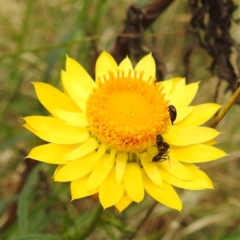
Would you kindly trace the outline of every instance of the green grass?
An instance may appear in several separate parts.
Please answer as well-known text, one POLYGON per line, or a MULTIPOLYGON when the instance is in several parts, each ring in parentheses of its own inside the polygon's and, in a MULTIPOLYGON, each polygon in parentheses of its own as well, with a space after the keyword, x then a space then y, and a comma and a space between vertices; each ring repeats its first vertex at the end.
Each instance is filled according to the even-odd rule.
MULTIPOLYGON (((40 164, 31 172, 20 193, 16 195, 16 188, 24 168, 24 158, 32 147, 42 143, 39 139, 28 132, 21 126, 23 122, 21 118, 25 116, 47 114, 35 97, 32 81, 41 81, 49 83, 55 86, 59 86, 60 70, 64 68, 66 54, 81 62, 84 67, 89 70, 95 45, 100 50, 110 50, 114 44, 115 38, 122 30, 127 8, 131 2, 126 0, 116 1, 105 0, 81 1, 74 0, 70 1, 16 1, 11 0, 0 3, 1 38, 0 39, 1 60, 0 77, 0 208, 0 228, 4 223, 7 217, 7 206, 14 201, 18 202, 17 219, 10 227, 0 234, 0 240, 61 240, 78 240, 82 230, 93 220, 97 205, 91 198, 87 198, 71 202, 68 183, 61 183, 53 182, 51 177, 55 168, 46 164, 40 164)), ((238 118, 240 114, 239 106, 233 106, 227 115, 216 128, 223 133, 218 139, 218 146, 228 152, 229 156, 217 161, 198 165, 211 177, 216 190, 196 191, 189 191, 177 190, 183 201, 183 210, 181 214, 158 203, 149 219, 138 232, 137 239, 144 240, 171 239, 202 240, 238 240, 240 235, 240 189, 239 158, 240 154, 239 145, 240 139, 238 118)), ((192 38, 187 32, 188 22, 190 18, 185 1, 175 1, 161 16, 145 34, 146 40, 152 43, 161 53, 166 63, 166 78, 177 76, 184 76, 185 72, 182 62, 182 57, 192 38)), ((120 215, 115 209, 108 209, 104 211, 98 225, 88 239, 122 239, 132 233, 149 208, 153 204, 153 200, 147 197, 141 204, 133 204, 120 215)), ((191 58, 191 76, 193 81, 202 80, 196 103, 212 102, 218 77, 210 75, 208 69, 211 59, 202 49, 196 47, 191 58)), ((222 105, 231 97, 230 92, 224 93, 224 84, 222 84, 217 101, 222 105)), ((138 4, 143 6, 149 1, 137 0, 138 4)), ((233 37, 237 37, 237 31, 233 31, 233 37)))

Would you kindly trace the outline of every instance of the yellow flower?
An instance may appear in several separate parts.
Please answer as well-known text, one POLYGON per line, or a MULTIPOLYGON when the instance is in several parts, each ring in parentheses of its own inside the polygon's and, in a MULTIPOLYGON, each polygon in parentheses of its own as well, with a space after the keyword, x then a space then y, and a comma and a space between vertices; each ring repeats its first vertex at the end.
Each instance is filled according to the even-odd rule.
POLYGON ((198 91, 198 83, 186 84, 184 78, 174 78, 163 82, 155 83, 155 63, 153 58, 150 54, 142 58, 134 68, 130 60, 126 58, 118 65, 109 53, 103 52, 99 57, 96 64, 96 81, 93 80, 80 64, 68 57, 66 61, 66 71, 62 71, 61 76, 63 92, 45 83, 38 82, 34 84, 37 96, 42 105, 50 112, 51 116, 35 116, 25 117, 25 127, 39 137, 50 143, 33 148, 27 157, 58 166, 54 174, 54 180, 61 182, 71 182, 71 189, 72 199, 78 199, 98 193, 100 202, 104 208, 114 206, 120 211, 124 210, 132 201, 140 203, 144 198, 146 192, 159 202, 171 208, 181 210, 183 204, 172 186, 193 190, 213 188, 212 182, 204 172, 198 169, 194 164, 214 160, 227 155, 223 151, 212 146, 220 133, 213 129, 200 126, 215 114, 219 108, 218 104, 211 103, 194 106, 189 106, 198 91))

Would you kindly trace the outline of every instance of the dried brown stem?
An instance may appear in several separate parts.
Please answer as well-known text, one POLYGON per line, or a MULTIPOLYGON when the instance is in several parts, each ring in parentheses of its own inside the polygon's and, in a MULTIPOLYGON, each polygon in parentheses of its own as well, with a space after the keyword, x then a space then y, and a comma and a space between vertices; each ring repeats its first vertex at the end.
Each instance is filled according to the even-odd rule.
POLYGON ((232 96, 222 109, 214 120, 211 125, 212 128, 215 128, 222 119, 226 114, 235 102, 236 102, 240 95, 240 87, 238 84, 238 87, 234 94, 232 96))
MULTIPOLYGON (((239 46, 231 36, 230 31, 233 13, 237 8, 237 6, 233 0, 224 1, 222 0, 209 1, 205 0, 189 0, 189 7, 192 14, 191 25, 191 32, 194 37, 198 42, 199 46, 203 48, 212 58, 212 62, 210 68, 211 72, 217 74, 217 75, 221 81, 223 80, 228 82, 228 86, 227 90, 230 89, 234 92, 236 91, 236 87, 235 83, 237 78, 237 74, 230 59, 232 54, 232 49, 235 48, 237 55, 237 59, 240 60, 239 51, 239 46)), ((216 92, 215 96, 219 95, 216 92)))

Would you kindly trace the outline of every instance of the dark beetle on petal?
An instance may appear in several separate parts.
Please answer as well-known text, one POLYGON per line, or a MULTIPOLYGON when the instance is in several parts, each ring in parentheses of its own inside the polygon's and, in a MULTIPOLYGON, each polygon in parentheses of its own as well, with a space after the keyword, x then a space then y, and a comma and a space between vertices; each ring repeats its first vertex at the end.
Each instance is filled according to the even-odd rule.
POLYGON ((172 105, 171 104, 168 108, 171 122, 173 126, 174 121, 176 120, 177 114, 176 108, 172 105))

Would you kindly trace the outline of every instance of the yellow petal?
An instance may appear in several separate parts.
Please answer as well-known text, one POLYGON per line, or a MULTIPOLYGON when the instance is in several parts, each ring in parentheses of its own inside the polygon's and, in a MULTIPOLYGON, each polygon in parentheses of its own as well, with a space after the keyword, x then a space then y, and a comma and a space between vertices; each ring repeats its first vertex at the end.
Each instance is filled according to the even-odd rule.
POLYGON ((119 69, 120 71, 124 71, 126 77, 127 74, 128 76, 129 70, 133 70, 133 67, 131 62, 129 58, 127 57, 124 59, 123 59, 119 65, 119 69))
POLYGON ((204 104, 198 105, 193 107, 193 111, 184 119, 180 122, 179 121, 178 126, 185 127, 195 126, 199 126, 201 125, 211 118, 218 110, 221 106, 217 104, 213 103, 206 103, 208 104, 204 104))
POLYGON ((74 149, 75 147, 76 149, 76 145, 59 145, 50 143, 48 144, 43 145, 33 148, 27 157, 27 158, 31 158, 36 160, 52 164, 64 164, 68 162, 64 160, 63 161, 62 156, 63 156, 74 149))
POLYGON ((214 129, 209 128, 205 127, 192 127, 184 128, 176 126, 173 125, 167 133, 163 134, 163 137, 165 141, 166 142, 173 145, 180 146, 186 146, 188 145, 202 143, 208 141, 217 137, 220 133, 214 129))
POLYGON ((185 86, 186 86, 186 79, 181 77, 176 77, 171 79, 172 83, 172 88, 170 93, 174 93, 175 91, 179 91, 177 90, 185 86))
POLYGON ((144 196, 144 191, 142 179, 142 173, 140 167, 138 163, 127 163, 125 170, 124 176, 123 180, 126 191, 129 197, 134 201, 139 203, 139 202, 143 200, 144 196))
POLYGON ((110 150, 110 156, 109 154, 110 160, 113 160, 115 157, 117 153, 116 149, 112 148, 110 150))
MULTIPOLYGON (((164 80, 164 81, 160 83, 163 85, 164 89, 163 88, 163 93, 165 93, 167 97, 169 95, 172 89, 173 83, 173 81, 171 80, 164 80)), ((156 87, 158 84, 157 82, 156 87)))
POLYGON ((169 161, 165 161, 158 164, 156 164, 159 169, 162 168, 164 169, 174 176, 180 179, 185 180, 192 180, 194 177, 192 173, 181 163, 177 160, 176 160, 172 154, 171 150, 169 156, 170 160, 169 161))
POLYGON ((220 158, 226 156, 226 153, 223 151, 219 149, 212 146, 207 145, 203 144, 195 144, 197 145, 193 145, 181 147, 174 147, 174 145, 171 149, 171 151, 175 158, 179 161, 189 163, 194 163, 205 162, 215 160, 220 158))
POLYGON ((97 158, 99 158, 103 156, 107 150, 108 149, 108 145, 104 143, 102 143, 99 147, 97 153, 97 158))
POLYGON ((169 97, 170 100, 172 105, 173 105, 177 108, 183 107, 187 107, 192 101, 196 94, 199 86, 199 83, 192 83, 185 86, 179 87, 177 90, 173 91, 172 92, 169 97))
POLYGON ((66 62, 66 72, 74 77, 75 80, 81 89, 82 89, 89 94, 93 91, 92 90, 96 85, 92 78, 91 77, 87 72, 78 62, 73 59, 69 57, 67 57, 66 62))
MULTIPOLYGON (((201 171, 198 175, 194 173, 194 177, 192 180, 186 181, 183 180, 173 176, 163 169, 159 169, 160 173, 162 176, 165 182, 177 187, 190 190, 200 190, 208 188, 212 188, 210 184, 209 185, 209 180, 211 183, 211 181, 206 174, 201 171), (203 183, 207 183, 208 184, 203 184, 203 183)), ((187 169, 191 170, 190 168, 187 169)))
POLYGON ((35 132, 37 131, 28 124, 26 123, 22 125, 24 127, 30 131, 34 133, 35 132))
MULTIPOLYGON (((118 67, 117 63, 116 62, 112 56, 108 53, 104 51, 104 52, 101 53, 97 60, 96 65, 96 80, 98 80, 98 78, 104 76, 102 75, 108 76, 108 72, 110 71, 113 72, 117 71, 118 67)), ((103 80, 102 77, 101 79, 103 80)))
POLYGON ((93 152, 79 159, 72 161, 68 163, 57 172, 54 176, 54 180, 60 182, 64 182, 73 181, 83 177, 93 170, 94 166, 96 162, 96 152, 93 152))
POLYGON ((130 205, 132 201, 130 197, 126 194, 126 191, 122 198, 119 202, 115 204, 115 207, 119 210, 117 211, 121 212, 125 209, 130 205))
POLYGON ((152 157, 153 158, 158 152, 158 151, 157 147, 152 145, 153 146, 149 146, 147 149, 147 151, 152 157))
POLYGON ((81 112, 72 112, 59 109, 51 109, 52 114, 62 120, 66 122, 68 125, 80 127, 84 127, 89 126, 86 116, 86 114, 81 112))
POLYGON ((23 125, 27 128, 40 138, 46 141, 58 144, 73 144, 85 142, 86 140, 90 138, 90 136, 88 130, 84 128, 75 127, 66 125, 65 123, 58 119, 52 117, 36 116, 32 116, 30 117, 26 117, 23 119, 27 122, 27 126, 23 125), (27 127, 30 126, 30 128, 27 127))
POLYGON ((82 88, 82 87, 79 83, 77 78, 72 76, 66 72, 64 71, 62 71, 61 74, 61 78, 64 88, 68 93, 70 97, 74 96, 85 102, 86 102, 89 96, 92 91, 87 92, 86 90, 82 88))
POLYGON ((49 112, 53 114, 51 109, 56 109, 54 108, 61 109, 67 111, 72 111, 76 112, 80 110, 79 109, 78 107, 70 97, 59 90, 55 88, 48 84, 40 82, 35 82, 34 85, 35 90, 38 98, 41 103, 49 112))
POLYGON ((127 163, 128 157, 127 153, 124 153, 118 152, 116 160, 116 179, 119 185, 122 180, 124 175, 125 168, 127 163))
POLYGON ((64 89, 71 98, 79 108, 82 112, 86 112, 86 100, 88 98, 88 94, 86 93, 84 93, 84 91, 80 89, 77 89, 77 84, 72 81, 71 82, 71 77, 68 76, 66 72, 62 71, 61 74, 61 78, 62 84, 64 89), (84 98, 85 100, 83 100, 84 98))
POLYGON ((60 164, 62 165, 58 165, 54 172, 53 177, 53 179, 56 173, 57 175, 57 173, 61 168, 65 166, 65 164, 60 164))
POLYGON ((182 207, 182 204, 180 199, 175 191, 171 185, 167 183, 163 182, 163 184, 161 187, 154 184, 148 176, 144 172, 143 177, 144 187, 147 193, 151 196, 156 200, 161 203, 171 208, 181 211, 182 207))
POLYGON ((88 179, 86 186, 87 190, 91 190, 96 188, 100 186, 109 173, 113 167, 115 162, 114 159, 110 159, 109 154, 105 154, 100 158, 99 158, 97 163, 94 168, 89 178, 88 179))
POLYGON ((214 189, 213 184, 211 180, 204 172, 200 170, 193 164, 183 163, 184 166, 190 170, 193 174, 198 180, 201 184, 203 189, 214 189))
POLYGON ((196 177, 195 176, 192 180, 186 181, 185 181, 174 176, 169 173, 163 169, 162 168, 160 169, 159 167, 159 171, 163 178, 165 182, 166 182, 174 186, 185 189, 192 190, 201 190, 202 188, 201 182, 200 184, 199 181, 198 182, 196 177))
POLYGON ((89 139, 81 145, 62 157, 63 160, 72 160, 80 158, 83 156, 88 154, 94 151, 99 145, 96 139, 95 138, 91 138, 89 139))
POLYGON ((99 199, 103 207, 106 208, 110 207, 114 205, 119 202, 122 198, 125 191, 125 189, 123 183, 118 184, 116 180, 115 172, 115 168, 113 168, 109 174, 100 186, 99 189, 99 199))
POLYGON ((144 72, 143 76, 143 80, 148 81, 150 76, 155 78, 156 74, 156 67, 155 62, 153 58, 151 53, 142 58, 137 64, 135 68, 136 71, 140 73, 141 72, 143 71, 144 72))
POLYGON ((140 154, 140 157, 142 165, 145 171, 149 177, 156 185, 161 186, 162 186, 163 182, 162 183, 162 178, 160 174, 156 165, 156 163, 152 162, 152 158, 151 155, 146 152, 142 152, 144 153, 140 154))
POLYGON ((72 181, 70 186, 71 192, 72 200, 76 199, 81 198, 92 195, 98 192, 98 188, 91 190, 86 190, 86 183, 88 179, 89 175, 87 175, 77 180, 73 181, 72 181))
POLYGON ((188 117, 191 112, 193 111, 193 107, 187 107, 183 108, 179 108, 175 110, 177 110, 177 117, 175 121, 174 120, 174 125, 175 125, 179 126, 178 125, 177 123, 181 121, 187 117, 188 117))
POLYGON ((207 141, 202 144, 211 145, 209 146, 214 145, 217 143, 216 139, 212 139, 212 140, 207 141))

